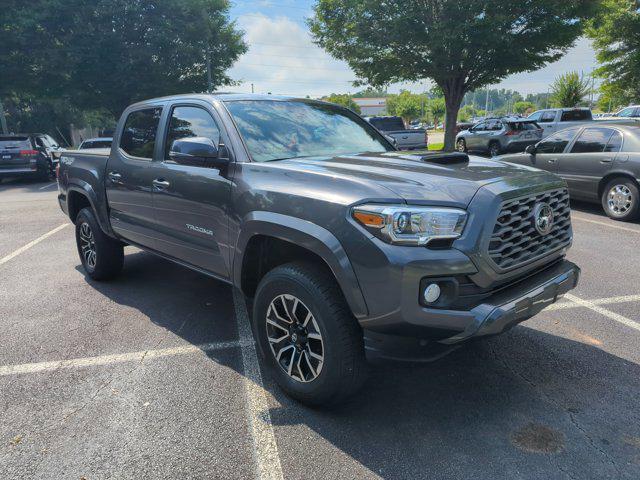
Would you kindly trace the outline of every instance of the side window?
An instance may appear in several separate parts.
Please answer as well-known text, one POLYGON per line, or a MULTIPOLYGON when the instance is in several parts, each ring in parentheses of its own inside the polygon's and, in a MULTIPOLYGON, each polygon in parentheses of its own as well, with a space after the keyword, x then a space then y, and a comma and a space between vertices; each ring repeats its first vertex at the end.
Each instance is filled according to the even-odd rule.
POLYGON ((617 114, 618 117, 631 117, 633 116, 636 109, 634 107, 630 107, 624 109, 617 114))
POLYGON ((155 145, 157 131, 162 108, 151 108, 137 111, 131 112, 126 120, 120 140, 120 148, 128 155, 135 157, 147 159, 152 159, 155 145))
POLYGON ((557 114, 553 111, 545 111, 547 112, 543 112, 539 121, 539 122, 546 123, 550 123, 554 121, 557 114))
POLYGON ((590 110, 580 109, 573 110, 569 110, 563 111, 561 117, 561 121, 584 121, 592 119, 592 115, 590 110))
POLYGON ((568 144, 573 138, 577 132, 577 129, 567 129, 556 133, 539 143, 537 147, 537 153, 562 153, 568 144))
POLYGON ((621 133, 615 130, 608 142, 604 151, 607 152, 612 152, 616 153, 620 151, 622 146, 623 141, 623 137, 621 133))
POLYGON ((615 132, 611 129, 605 128, 586 128, 580 135, 571 149, 571 153, 598 153, 604 151, 611 136, 615 132))
POLYGON ((486 123, 481 123, 473 127, 473 130, 476 131, 484 131, 488 128, 486 128, 486 123))
POLYGON ((528 116, 527 119, 536 122, 540 120, 542 113, 543 112, 538 111, 528 116))
POLYGON ((165 146, 165 159, 169 159, 169 153, 172 143, 178 139, 196 137, 204 137, 213 141, 217 147, 220 142, 220 130, 216 124, 210 113, 203 109, 198 107, 183 106, 174 108, 171 115, 165 146))

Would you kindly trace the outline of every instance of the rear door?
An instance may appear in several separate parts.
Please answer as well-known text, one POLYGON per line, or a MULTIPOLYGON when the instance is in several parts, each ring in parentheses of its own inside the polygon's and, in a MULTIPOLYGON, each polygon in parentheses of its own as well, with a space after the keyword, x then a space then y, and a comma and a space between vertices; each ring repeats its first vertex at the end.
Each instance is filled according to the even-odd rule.
POLYGON ((598 199, 598 183, 611 168, 616 156, 622 144, 622 136, 620 132, 612 128, 598 127, 589 127, 583 129, 571 146, 568 152, 560 156, 558 174, 567 181, 572 195, 577 198, 588 199, 598 199))
POLYGON ((152 160, 157 149, 157 132, 163 107, 153 106, 130 111, 123 121, 124 125, 119 125, 117 141, 108 160, 106 174, 106 192, 110 209, 110 220, 113 230, 125 239, 148 248, 156 249, 152 197, 152 183, 153 177, 152 160))
POLYGON ((228 218, 229 204, 231 197, 231 181, 228 177, 229 167, 221 168, 183 164, 169 156, 171 145, 177 139, 196 137, 206 137, 220 147, 221 156, 226 154, 229 141, 221 127, 222 123, 210 103, 194 102, 174 104, 169 111, 163 138, 162 156, 152 164, 153 173, 152 178, 158 250, 167 255, 203 269, 225 279, 230 277, 229 263, 228 218))

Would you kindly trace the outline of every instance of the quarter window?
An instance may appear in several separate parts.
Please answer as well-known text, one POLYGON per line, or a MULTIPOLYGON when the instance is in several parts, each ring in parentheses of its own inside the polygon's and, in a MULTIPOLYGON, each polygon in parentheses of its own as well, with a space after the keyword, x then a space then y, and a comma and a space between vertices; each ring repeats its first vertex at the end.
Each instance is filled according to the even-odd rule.
POLYGON ((169 153, 171 146, 175 140, 185 138, 200 137, 204 137, 213 141, 216 146, 220 143, 220 131, 211 115, 206 110, 196 107, 183 106, 174 108, 171 117, 165 147, 165 159, 169 159, 169 153))
POLYGON ((154 150, 159 121, 162 110, 161 108, 152 108, 137 111, 130 113, 126 120, 120 141, 120 148, 129 156, 147 159, 152 159, 154 150))
POLYGON ((612 129, 604 128, 587 128, 579 136, 571 150, 571 153, 599 153, 604 152, 608 142, 614 132, 612 129))
POLYGON ((605 152, 619 152, 621 149, 623 141, 623 137, 621 133, 615 130, 606 146, 605 152))

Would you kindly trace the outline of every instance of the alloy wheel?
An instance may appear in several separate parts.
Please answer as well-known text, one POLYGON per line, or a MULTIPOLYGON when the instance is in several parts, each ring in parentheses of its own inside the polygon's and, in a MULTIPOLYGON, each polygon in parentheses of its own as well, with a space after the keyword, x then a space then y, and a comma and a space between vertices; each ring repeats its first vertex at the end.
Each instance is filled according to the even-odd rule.
POLYGON ((316 320, 308 307, 298 298, 289 294, 284 294, 278 296, 271 301, 266 314, 266 329, 267 337, 271 351, 276 361, 285 373, 295 380, 305 383, 315 380, 321 372, 324 361, 324 345, 322 336, 316 320))
POLYGON ((607 197, 607 204, 610 211, 614 214, 619 216, 627 213, 633 207, 633 195, 630 189, 625 184, 620 184, 612 187, 609 191, 607 197))
POLYGON ((96 265, 96 258, 97 256, 94 236, 89 224, 85 222, 81 224, 79 234, 80 232, 80 245, 83 257, 85 261, 85 265, 91 269, 94 269, 96 265))
POLYGON ((458 151, 464 153, 466 148, 465 147, 465 143, 463 140, 459 140, 457 143, 457 147, 458 151))

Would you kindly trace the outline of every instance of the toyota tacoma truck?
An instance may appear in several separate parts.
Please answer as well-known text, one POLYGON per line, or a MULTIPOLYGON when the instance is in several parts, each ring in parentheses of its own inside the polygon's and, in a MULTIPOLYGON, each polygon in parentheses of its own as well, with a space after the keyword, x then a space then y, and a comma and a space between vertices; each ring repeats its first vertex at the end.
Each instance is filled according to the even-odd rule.
POLYGON ((577 285, 580 269, 564 257, 573 240, 566 183, 557 176, 531 167, 512 165, 459 153, 401 153, 373 127, 348 109, 317 101, 281 97, 231 94, 196 94, 150 100, 127 107, 119 121, 111 150, 65 151, 60 158, 58 203, 74 224, 79 256, 87 276, 94 280, 110 280, 123 270, 125 245, 134 246, 232 285, 242 292, 249 307, 253 332, 264 365, 284 391, 310 405, 340 402, 363 384, 368 360, 430 361, 471 340, 498 334, 533 316, 577 285))

